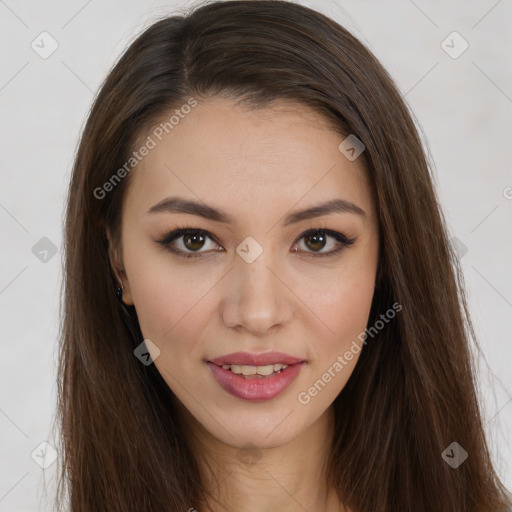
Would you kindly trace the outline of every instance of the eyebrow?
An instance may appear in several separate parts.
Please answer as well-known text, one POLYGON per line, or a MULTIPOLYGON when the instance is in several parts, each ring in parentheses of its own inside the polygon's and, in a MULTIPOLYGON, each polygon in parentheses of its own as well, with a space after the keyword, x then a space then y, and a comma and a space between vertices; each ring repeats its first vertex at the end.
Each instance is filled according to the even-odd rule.
MULTIPOLYGON (((153 214, 165 212, 170 213, 180 213, 196 215, 213 221, 225 224, 234 224, 235 218, 228 213, 203 203, 179 197, 167 197, 150 208, 146 214, 153 214)), ((344 199, 335 199, 298 211, 293 212, 287 215, 284 221, 285 226, 309 219, 335 213, 350 213, 359 215, 365 217, 365 212, 360 207, 344 199)))

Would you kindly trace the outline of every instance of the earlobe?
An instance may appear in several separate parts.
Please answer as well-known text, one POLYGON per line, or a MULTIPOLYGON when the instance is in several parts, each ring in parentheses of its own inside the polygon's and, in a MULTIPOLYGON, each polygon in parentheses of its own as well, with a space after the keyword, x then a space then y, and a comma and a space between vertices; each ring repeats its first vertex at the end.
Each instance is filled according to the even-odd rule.
POLYGON ((124 266, 120 249, 108 227, 106 227, 105 230, 108 246, 108 254, 110 265, 117 282, 117 286, 113 291, 120 302, 126 305, 133 305, 129 283, 124 266))

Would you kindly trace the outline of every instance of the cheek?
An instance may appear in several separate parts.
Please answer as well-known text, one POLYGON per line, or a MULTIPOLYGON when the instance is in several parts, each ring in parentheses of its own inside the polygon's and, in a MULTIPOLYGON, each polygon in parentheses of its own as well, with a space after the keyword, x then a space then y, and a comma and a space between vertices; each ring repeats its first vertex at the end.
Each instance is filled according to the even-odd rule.
POLYGON ((364 332, 367 325, 373 294, 373 280, 367 282, 347 280, 344 286, 333 286, 326 298, 322 297, 322 320, 329 327, 328 336, 318 336, 314 345, 315 358, 310 365, 309 370, 305 375, 297 394, 297 399, 302 408, 304 414, 317 415, 332 403, 345 386, 355 367, 363 348, 364 332))
POLYGON ((128 242, 126 246, 125 266, 129 277, 132 295, 143 336, 152 340, 162 349, 166 341, 171 339, 178 349, 181 341, 190 348, 190 336, 184 333, 183 328, 192 331, 200 324, 200 318, 207 317, 204 298, 213 287, 218 279, 208 273, 204 273, 198 277, 197 267, 194 271, 194 265, 178 265, 172 261, 173 256, 163 251, 156 251, 148 249, 129 250, 130 246, 128 242))
POLYGON ((365 329, 368 319, 374 291, 374 281, 364 281, 360 280, 348 282, 344 285, 338 287, 332 301, 325 305, 329 324, 334 332, 339 345, 345 345, 349 338, 351 339, 356 336, 365 329))
POLYGON ((375 282, 376 265, 372 257, 365 260, 364 255, 361 259, 353 258, 345 265, 341 265, 338 271, 330 271, 324 275, 317 275, 315 280, 308 285, 308 295, 307 303, 310 308, 325 326, 323 339, 330 345, 339 344, 346 341, 346 337, 364 331, 367 323, 374 292, 375 282))
MULTIPOLYGON (((184 403, 188 403, 189 397, 188 393, 192 392, 194 386, 187 385, 188 392, 182 393, 181 383, 191 381, 190 375, 197 375, 197 370, 202 358, 201 333, 204 329, 204 325, 211 317, 211 311, 207 311, 207 292, 216 283, 206 280, 190 279, 192 273, 175 271, 171 273, 164 268, 159 272, 156 264, 140 275, 133 289, 133 295, 140 326, 143 337, 152 341, 160 351, 154 363, 162 376, 173 391, 184 403)), ((197 389, 193 394, 200 397, 201 389, 197 389)))
POLYGON ((353 264, 348 265, 340 272, 331 274, 335 279, 318 281, 309 297, 308 304, 317 317, 321 320, 322 334, 316 337, 314 349, 316 353, 316 360, 311 368, 312 372, 311 381, 325 377, 330 383, 328 392, 322 394, 323 398, 331 401, 344 386, 356 364, 363 347, 364 333, 367 325, 374 293, 376 266, 374 259, 370 258, 366 262, 362 259, 354 260, 353 264), (330 371, 330 376, 324 374, 330 371))

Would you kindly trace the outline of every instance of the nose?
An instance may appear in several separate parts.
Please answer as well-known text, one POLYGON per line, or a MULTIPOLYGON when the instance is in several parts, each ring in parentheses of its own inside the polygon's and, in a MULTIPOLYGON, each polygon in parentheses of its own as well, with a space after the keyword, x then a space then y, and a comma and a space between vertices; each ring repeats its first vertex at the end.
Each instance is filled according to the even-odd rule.
POLYGON ((254 262, 248 263, 240 257, 236 257, 233 268, 224 286, 224 298, 222 302, 222 317, 226 327, 242 331, 244 330, 255 336, 262 336, 270 332, 275 333, 276 329, 281 328, 290 322, 294 310, 293 301, 293 292, 288 288, 283 271, 271 256, 270 251, 264 251, 254 262))

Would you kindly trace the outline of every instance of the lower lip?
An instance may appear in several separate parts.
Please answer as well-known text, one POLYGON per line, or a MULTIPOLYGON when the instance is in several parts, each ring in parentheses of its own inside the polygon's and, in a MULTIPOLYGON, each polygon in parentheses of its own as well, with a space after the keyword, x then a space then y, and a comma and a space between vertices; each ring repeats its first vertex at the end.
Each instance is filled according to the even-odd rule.
POLYGON ((302 367, 303 363, 297 363, 290 365, 279 373, 274 375, 257 378, 247 379, 242 376, 225 369, 210 362, 207 363, 220 386, 226 391, 235 397, 251 401, 263 401, 271 399, 277 396, 285 390, 293 381, 298 375, 302 367))

